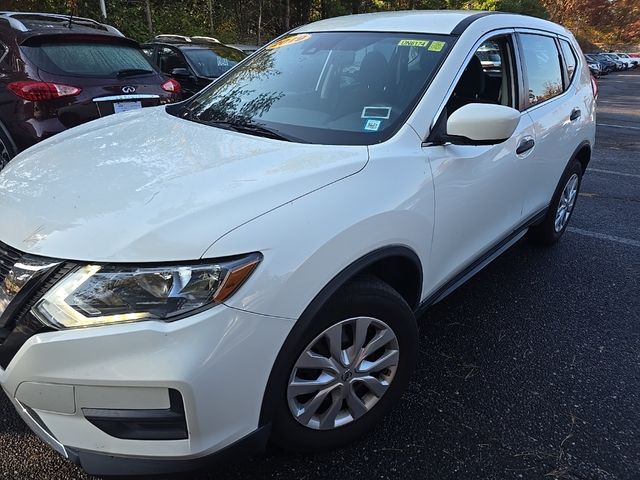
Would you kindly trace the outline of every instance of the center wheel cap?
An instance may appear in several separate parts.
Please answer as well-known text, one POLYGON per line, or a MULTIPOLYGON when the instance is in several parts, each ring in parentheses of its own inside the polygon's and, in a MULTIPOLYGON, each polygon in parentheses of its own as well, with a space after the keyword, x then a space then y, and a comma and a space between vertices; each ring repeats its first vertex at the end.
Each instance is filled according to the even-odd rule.
POLYGON ((349 381, 352 378, 353 374, 351 370, 346 370, 342 375, 342 380, 345 382, 349 381))

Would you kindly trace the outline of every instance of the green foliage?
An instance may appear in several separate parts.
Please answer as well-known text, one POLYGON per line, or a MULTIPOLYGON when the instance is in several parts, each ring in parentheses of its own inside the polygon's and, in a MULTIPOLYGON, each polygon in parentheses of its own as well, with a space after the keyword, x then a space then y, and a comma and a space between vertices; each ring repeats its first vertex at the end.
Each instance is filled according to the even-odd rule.
MULTIPOLYGON (((566 26, 586 45, 612 46, 640 42, 640 0, 241 0, 106 0, 109 23, 114 25, 128 36, 143 41, 158 33, 214 36, 227 43, 256 43, 258 38, 264 42, 286 31, 286 25, 293 27, 317 20, 341 15, 379 11, 421 9, 470 9, 512 12, 550 19, 566 26), (147 5, 150 13, 151 29, 147 13, 147 5)), ((66 13, 71 11, 79 15, 100 19, 99 0, 0 0, 0 10, 40 11, 66 13)))

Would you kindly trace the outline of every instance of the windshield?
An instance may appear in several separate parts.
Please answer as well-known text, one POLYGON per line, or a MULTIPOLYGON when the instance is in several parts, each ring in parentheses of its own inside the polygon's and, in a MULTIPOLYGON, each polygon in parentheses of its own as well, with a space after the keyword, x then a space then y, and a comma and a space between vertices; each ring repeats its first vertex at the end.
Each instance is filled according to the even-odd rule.
POLYGON ((35 46, 21 46, 22 50, 29 59, 41 69, 50 73, 62 75, 97 77, 116 77, 119 73, 128 71, 144 73, 154 73, 153 68, 140 49, 124 44, 118 44, 85 42, 79 43, 46 43, 35 46))
POLYGON ((187 48, 181 49, 194 69, 197 75, 205 77, 214 78, 218 77, 247 56, 242 51, 222 45, 211 45, 211 46, 192 48, 187 48))
POLYGON ((391 136, 410 112, 446 54, 451 41, 449 36, 399 33, 343 32, 324 32, 292 35, 272 43, 177 109, 169 108, 169 112, 200 123, 232 122, 262 126, 294 140, 306 143, 367 145, 383 141, 391 136))

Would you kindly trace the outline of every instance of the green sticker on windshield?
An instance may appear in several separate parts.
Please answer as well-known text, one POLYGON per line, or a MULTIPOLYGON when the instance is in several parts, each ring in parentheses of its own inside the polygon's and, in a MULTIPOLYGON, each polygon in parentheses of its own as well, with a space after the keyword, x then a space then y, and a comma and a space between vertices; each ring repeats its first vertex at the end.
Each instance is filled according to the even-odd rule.
POLYGON ((419 47, 427 47, 429 43, 429 41, 425 40, 420 40, 404 39, 399 41, 398 46, 419 47))
POLYGON ((446 44, 445 42, 439 41, 432 41, 431 44, 428 49, 430 51, 438 52, 442 50, 446 44))

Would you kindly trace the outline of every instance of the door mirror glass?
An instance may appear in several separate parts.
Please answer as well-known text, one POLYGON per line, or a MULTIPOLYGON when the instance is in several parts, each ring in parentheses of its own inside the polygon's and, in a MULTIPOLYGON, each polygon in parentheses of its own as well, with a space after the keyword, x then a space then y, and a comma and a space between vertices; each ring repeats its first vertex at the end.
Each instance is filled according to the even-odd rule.
POLYGON ((476 103, 470 103, 461 107, 450 115, 447 121, 446 130, 447 139, 453 143, 470 144, 491 144, 500 143, 511 137, 517 127, 520 120, 520 112, 513 108, 501 105, 476 103))
POLYGON ((193 77, 187 68, 175 68, 171 70, 170 75, 177 78, 183 79, 193 77))

